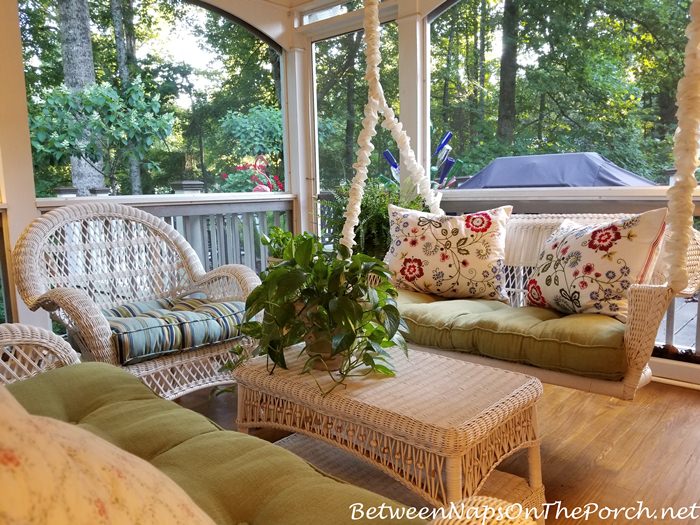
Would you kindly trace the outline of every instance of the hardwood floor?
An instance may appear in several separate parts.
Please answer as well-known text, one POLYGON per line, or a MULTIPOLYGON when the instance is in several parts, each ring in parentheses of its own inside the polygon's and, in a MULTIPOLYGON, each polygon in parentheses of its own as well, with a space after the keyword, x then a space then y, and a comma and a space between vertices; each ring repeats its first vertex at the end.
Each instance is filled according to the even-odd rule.
MULTIPOLYGON (((628 524, 693 524, 700 523, 700 392, 653 382, 639 391, 635 400, 630 402, 545 384, 545 393, 539 405, 539 418, 542 437, 543 478, 548 502, 560 501, 568 510, 591 503, 614 508, 643 506, 659 512, 666 507, 681 508, 697 504, 696 519, 651 519, 644 513, 640 519, 612 518, 605 520, 593 516, 589 520, 566 518, 561 512, 558 519, 554 517, 555 508, 551 509, 547 524, 628 524)), ((180 404, 206 415, 225 428, 235 428, 236 399, 234 393, 211 398, 206 391, 185 396, 180 404)), ((527 468, 526 454, 519 454, 503 463, 501 469, 524 476, 527 468)), ((272 442, 286 433, 262 429, 257 435, 272 442)))

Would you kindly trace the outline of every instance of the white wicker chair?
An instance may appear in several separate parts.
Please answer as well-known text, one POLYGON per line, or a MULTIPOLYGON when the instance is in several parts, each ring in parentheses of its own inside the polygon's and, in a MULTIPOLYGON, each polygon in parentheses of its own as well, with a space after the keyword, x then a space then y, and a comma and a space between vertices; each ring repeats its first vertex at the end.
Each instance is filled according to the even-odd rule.
MULTIPOLYGON (((131 207, 105 202, 70 205, 54 210, 37 219, 27 227, 14 248, 13 259, 18 292, 32 310, 42 308, 50 312, 53 319, 65 325, 70 341, 82 354, 84 359, 101 361, 120 366, 119 356, 112 342, 110 325, 101 310, 129 302, 179 297, 195 292, 203 292, 209 299, 219 301, 244 301, 260 281, 252 269, 241 265, 226 265, 206 273, 197 255, 183 237, 162 219, 131 207)), ((232 341, 225 341, 123 367, 137 376, 162 397, 172 399, 194 390, 232 382, 232 376, 221 367, 227 362, 232 341)))
POLYGON ((31 326, 19 324, 0 324, 0 384, 7 384, 23 380, 51 369, 74 364, 79 362, 78 354, 60 337, 46 330, 31 326))

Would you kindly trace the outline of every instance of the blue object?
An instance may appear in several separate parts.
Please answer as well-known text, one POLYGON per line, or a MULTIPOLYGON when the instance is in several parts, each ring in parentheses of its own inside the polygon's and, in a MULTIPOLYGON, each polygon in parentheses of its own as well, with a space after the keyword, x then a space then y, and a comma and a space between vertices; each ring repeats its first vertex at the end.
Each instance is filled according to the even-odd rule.
POLYGON ((456 162, 454 158, 448 156, 440 167, 439 174, 439 183, 441 186, 445 179, 456 162))
POLYGON ((504 157, 498 158, 459 186, 460 189, 479 188, 565 187, 626 186, 653 186, 657 184, 618 166, 599 154, 592 152, 570 153, 504 157))
POLYGON ((399 167, 398 163, 390 151, 388 149, 383 152, 383 155, 386 160, 392 168, 396 169, 400 168, 399 167))
POLYGON ((451 139, 453 135, 452 132, 448 131, 443 135, 434 153, 434 156, 438 155, 438 154, 447 144, 451 139))

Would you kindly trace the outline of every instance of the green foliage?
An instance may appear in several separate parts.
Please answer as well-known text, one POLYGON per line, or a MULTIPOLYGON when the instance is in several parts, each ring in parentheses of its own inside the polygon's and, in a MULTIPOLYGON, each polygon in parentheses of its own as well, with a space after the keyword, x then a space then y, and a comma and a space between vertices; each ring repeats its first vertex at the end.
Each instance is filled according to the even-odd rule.
POLYGON ((125 89, 124 96, 107 83, 91 85, 81 90, 72 91, 63 86, 49 90, 43 94, 43 99, 32 105, 30 121, 32 147, 39 161, 43 158, 57 162, 65 161, 72 156, 79 156, 91 163, 113 183, 116 172, 129 158, 134 157, 153 168, 147 161, 146 155, 156 142, 163 140, 170 134, 173 122, 173 115, 168 113, 161 114, 158 96, 146 97, 141 83, 138 79, 125 89))
POLYGON ((269 231, 268 235, 262 235, 262 244, 268 247, 269 256, 280 259, 284 256, 284 249, 289 244, 293 237, 292 232, 288 231, 274 225, 269 231))
POLYGON ((242 156, 268 155, 274 159, 279 159, 282 153, 283 133, 281 112, 279 109, 262 106, 256 106, 244 113, 233 111, 228 112, 220 121, 221 129, 234 140, 233 147, 236 154, 242 156))
POLYGON ((596 151, 622 166, 645 177, 664 183, 663 169, 672 165, 671 145, 675 124, 675 89, 683 67, 684 29, 688 21, 688 0, 643 0, 636 2, 613 0, 602 3, 592 0, 547 0, 539 2, 520 2, 520 19, 515 138, 512 144, 500 144, 496 139, 499 88, 497 78, 500 57, 489 53, 500 36, 496 31, 500 23, 497 4, 492 1, 462 0, 440 16, 431 25, 431 56, 433 64, 431 99, 432 138, 434 143, 447 129, 453 132, 453 156, 463 160, 465 174, 473 174, 498 156, 581 151, 596 151), (483 42, 484 55, 479 53, 483 42))
MULTIPOLYGON (((355 230, 356 249, 360 252, 382 259, 388 250, 391 239, 389 228, 388 205, 392 204, 413 209, 422 209, 423 205, 421 197, 416 198, 409 202, 403 202, 398 185, 377 179, 367 179, 365 186, 359 219, 359 223, 355 230)), ((345 220, 344 214, 348 206, 350 183, 343 183, 334 191, 330 191, 332 199, 323 201, 324 226, 334 233, 332 241, 335 245, 339 240, 345 220)))
POLYGON ((387 375, 395 374, 389 366, 387 348, 397 346, 406 351, 406 344, 402 333, 408 329, 400 317, 395 298, 397 293, 390 280, 391 273, 383 262, 360 253, 351 256, 343 245, 335 252, 326 252, 317 238, 309 233, 290 238, 282 251, 283 261, 261 275, 262 282, 249 296, 246 302, 245 322, 242 326, 242 332, 259 341, 258 353, 269 357, 275 366, 286 368, 284 349, 304 341, 304 350, 308 356, 304 369, 306 373, 315 365, 324 363, 321 356, 338 357, 341 361, 337 373, 328 372, 335 382, 333 388, 349 377, 376 372, 387 375), (254 320, 257 315, 262 315, 262 321, 254 320))

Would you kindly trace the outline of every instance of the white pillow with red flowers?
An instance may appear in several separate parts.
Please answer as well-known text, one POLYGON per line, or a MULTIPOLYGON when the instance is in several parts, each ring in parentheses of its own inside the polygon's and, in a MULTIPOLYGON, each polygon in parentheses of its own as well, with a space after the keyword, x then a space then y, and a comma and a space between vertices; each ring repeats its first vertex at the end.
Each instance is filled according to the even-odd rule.
POLYGON ((627 318, 627 291, 632 284, 644 283, 650 278, 657 258, 665 227, 666 207, 603 224, 582 226, 572 221, 566 221, 548 238, 540 255, 533 275, 527 284, 527 303, 533 306, 549 307, 565 313, 598 313, 608 315, 625 322, 627 318))
POLYGON ((504 252, 506 225, 512 210, 510 206, 458 216, 439 215, 406 209, 389 205, 390 230, 392 242, 384 261, 393 272, 396 285, 403 288, 448 297, 473 298, 484 298, 507 301, 504 285, 504 252))

